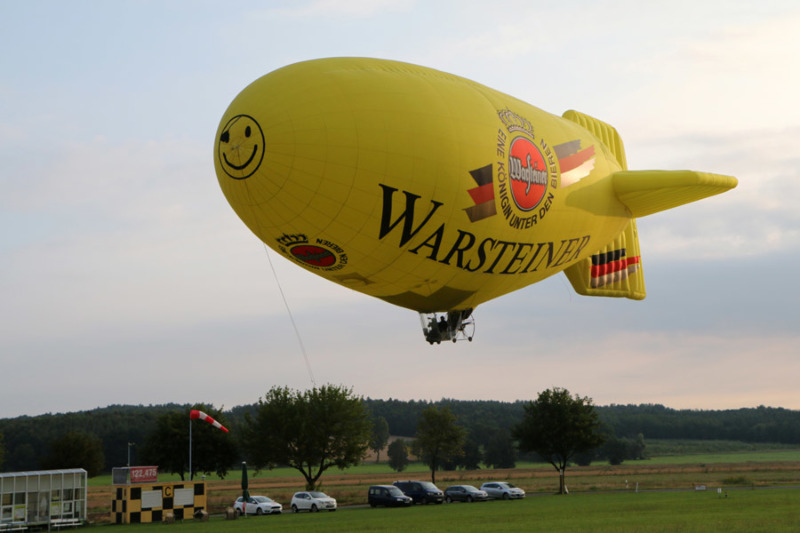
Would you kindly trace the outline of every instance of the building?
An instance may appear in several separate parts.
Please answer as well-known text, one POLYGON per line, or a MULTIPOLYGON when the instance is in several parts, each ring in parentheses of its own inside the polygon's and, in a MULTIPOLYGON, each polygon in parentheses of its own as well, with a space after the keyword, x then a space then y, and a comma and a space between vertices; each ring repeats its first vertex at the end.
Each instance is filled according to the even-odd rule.
POLYGON ((0 531, 34 526, 65 525, 76 525, 85 523, 87 518, 87 472, 83 469, 58 470, 0 473, 0 531))

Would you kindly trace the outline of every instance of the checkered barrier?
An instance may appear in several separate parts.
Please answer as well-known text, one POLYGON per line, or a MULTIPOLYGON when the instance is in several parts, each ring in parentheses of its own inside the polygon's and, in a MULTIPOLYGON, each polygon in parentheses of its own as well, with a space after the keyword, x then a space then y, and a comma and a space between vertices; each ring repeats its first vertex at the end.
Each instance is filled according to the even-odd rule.
POLYGON ((142 485, 117 487, 111 508, 111 523, 123 524, 161 522, 171 510, 176 520, 192 519, 195 513, 206 509, 207 503, 205 482, 178 482, 176 483, 161 483, 150 485, 142 485))

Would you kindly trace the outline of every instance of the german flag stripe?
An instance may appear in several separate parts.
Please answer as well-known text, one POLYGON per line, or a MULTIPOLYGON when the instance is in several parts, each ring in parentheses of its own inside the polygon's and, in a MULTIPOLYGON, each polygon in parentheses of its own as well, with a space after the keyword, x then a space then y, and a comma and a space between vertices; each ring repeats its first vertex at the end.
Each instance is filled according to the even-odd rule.
POLYGON ((611 251, 593 255, 592 258, 592 266, 602 265, 610 262, 617 261, 626 256, 626 249, 624 248, 611 251))
POLYGON ((465 210, 471 222, 476 222, 485 218, 496 215, 496 205, 494 201, 490 200, 490 201, 466 208, 465 210))
POLYGON ((559 158, 559 164, 562 173, 575 169, 596 155, 594 145, 587 148, 576 153, 563 158, 559 158))
POLYGON ((492 171, 492 163, 483 167, 470 171, 470 174, 478 186, 483 186, 487 184, 491 184, 493 180, 492 171))
POLYGON ((593 278, 624 270, 627 270, 629 265, 634 265, 640 263, 640 257, 636 256, 637 257, 626 258, 622 258, 618 260, 592 266, 591 271, 591 275, 593 278))
POLYGON ((492 182, 469 190, 467 190, 475 204, 480 204, 494 199, 494 191, 492 182))

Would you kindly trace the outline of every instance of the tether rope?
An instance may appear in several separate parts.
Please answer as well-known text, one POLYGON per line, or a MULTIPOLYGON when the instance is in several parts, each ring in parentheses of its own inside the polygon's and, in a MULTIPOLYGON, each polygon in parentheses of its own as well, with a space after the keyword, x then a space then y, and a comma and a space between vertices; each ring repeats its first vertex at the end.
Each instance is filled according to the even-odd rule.
POLYGON ((298 341, 313 388, 316 388, 316 384, 307 353, 298 328, 295 321, 287 300, 270 257, 269 249, 265 243, 264 247, 267 257, 279 290, 298 341))

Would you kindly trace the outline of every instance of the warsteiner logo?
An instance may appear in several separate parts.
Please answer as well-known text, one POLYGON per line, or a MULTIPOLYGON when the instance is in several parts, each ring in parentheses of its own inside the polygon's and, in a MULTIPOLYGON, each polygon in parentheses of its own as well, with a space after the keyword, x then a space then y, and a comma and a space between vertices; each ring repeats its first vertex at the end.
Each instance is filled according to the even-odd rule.
POLYGON ((542 200, 547 187, 548 175, 543 156, 537 147, 528 139, 524 137, 517 137, 511 143, 508 164, 508 171, 511 182, 511 192, 516 206, 523 211, 532 211, 542 200))
POLYGON ((304 266, 317 270, 335 271, 343 268, 347 263, 348 259, 343 249, 328 240, 317 238, 314 243, 309 242, 308 237, 304 234, 285 234, 276 239, 280 252, 293 259, 304 266))
POLYGON ((541 138, 537 138, 534 133, 534 128, 530 121, 508 109, 498 111, 498 117, 502 125, 497 131, 496 151, 498 159, 495 163, 499 208, 511 228, 520 229, 531 228, 545 217, 552 204, 558 181, 557 160, 550 146, 541 138))

